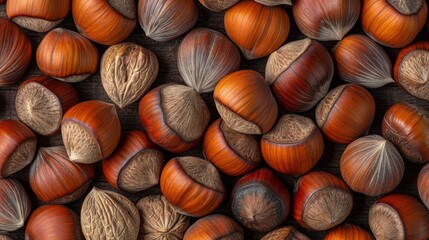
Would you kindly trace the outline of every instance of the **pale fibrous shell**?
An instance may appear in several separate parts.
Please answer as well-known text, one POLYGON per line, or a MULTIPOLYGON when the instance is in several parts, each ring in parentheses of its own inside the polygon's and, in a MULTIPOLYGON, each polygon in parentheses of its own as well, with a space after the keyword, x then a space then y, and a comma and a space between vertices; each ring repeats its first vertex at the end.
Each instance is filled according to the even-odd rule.
POLYGON ((13 240, 10 236, 6 235, 1 235, 0 233, 0 240, 13 240))
POLYGON ((326 41, 341 40, 346 34, 354 26, 358 19, 360 14, 361 6, 360 0, 296 0, 292 5, 293 15, 298 27, 307 37, 319 40, 320 41, 326 41))
POLYGON ((370 135, 358 139, 349 144, 341 157, 340 166, 342 177, 352 190, 370 196, 375 196, 390 192, 400 183, 404 174, 405 168, 404 162, 399 152, 391 142, 378 135, 370 135))
POLYGON ((121 108, 124 108, 130 104, 140 99, 147 91, 155 80, 158 74, 159 66, 157 58, 155 54, 149 50, 134 43, 121 43, 110 47, 109 47, 102 56, 100 70, 101 80, 105 91, 112 101, 121 108))
POLYGON ((199 0, 199 1, 202 5, 208 9, 216 12, 220 12, 225 10, 229 8, 238 2, 240 0, 199 0))
POLYGON ((190 225, 190 218, 177 212, 173 207, 165 198, 163 195, 153 195, 142 198, 137 204, 137 208, 139 211, 141 221, 140 224, 140 229, 139 238, 147 240, 162 240, 166 239, 171 240, 181 240, 190 225))
POLYGON ((87 195, 83 203, 81 211, 81 226, 84 235, 87 240, 104 239, 129 240, 133 240, 137 239, 140 225, 140 219, 138 211, 133 202, 132 202, 123 195, 110 191, 98 189, 94 187, 92 191, 87 195))
POLYGON ((336 63, 338 74, 343 81, 358 84, 367 88, 378 88, 394 81, 391 74, 392 72, 392 64, 388 55, 382 47, 368 37, 360 34, 353 34, 355 35, 350 35, 343 39, 336 47, 334 51, 334 58, 336 63))
POLYGON ((206 28, 197 28, 188 33, 179 46, 177 62, 179 71, 185 83, 189 86, 193 88, 199 93, 212 92, 217 84, 223 77, 239 68, 240 62, 240 54, 236 46, 224 35, 214 30, 206 28))
POLYGON ((284 5, 282 4, 288 5, 292 5, 292 0, 254 0, 257 2, 264 5, 269 6, 284 5))
POLYGON ((146 36, 156 41, 160 41, 162 42, 171 40, 176 38, 183 34, 194 26, 198 18, 198 12, 195 0, 151 0, 139 0, 138 7, 138 16, 140 24, 144 31, 146 36))
POLYGON ((24 226, 25 220, 29 216, 31 209, 31 203, 29 198, 27 194, 22 186, 18 181, 11 179, 0 179, 0 231, 14 231, 24 226))

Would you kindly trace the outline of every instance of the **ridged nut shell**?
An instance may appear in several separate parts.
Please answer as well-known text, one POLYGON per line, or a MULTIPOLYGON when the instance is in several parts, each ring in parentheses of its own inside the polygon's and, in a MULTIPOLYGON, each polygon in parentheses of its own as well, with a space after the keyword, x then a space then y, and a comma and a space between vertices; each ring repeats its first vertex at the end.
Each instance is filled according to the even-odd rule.
POLYGON ((219 214, 213 214, 200 219, 195 222, 186 232, 184 236, 183 240, 198 240, 202 239, 225 240, 244 240, 244 232, 241 226, 233 219, 227 216, 219 214))
POLYGON ((6 12, 9 19, 22 27, 33 31, 40 32, 46 32, 54 28, 62 22, 66 18, 69 13, 70 9, 70 0, 15 0, 13 1, 8 1, 6 5, 6 12))
POLYGON ((254 0, 257 2, 264 5, 268 6, 272 6, 283 5, 283 4, 288 5, 292 5, 292 0, 254 0))
POLYGON ((294 192, 294 199, 293 218, 302 226, 307 229, 315 231, 321 231, 329 229, 340 224, 347 218, 351 211, 353 206, 353 196, 352 192, 341 178, 327 172, 319 171, 313 171, 301 177, 296 184, 294 192))
POLYGON ((234 216, 242 225, 251 230, 264 232, 269 231, 277 227, 285 220, 289 213, 291 207, 290 196, 287 188, 280 179, 275 176, 269 169, 259 169, 247 174, 238 180, 234 186, 231 195, 231 210, 234 216))
POLYGON ((215 211, 223 201, 226 195, 226 191, 218 171, 209 161, 195 157, 176 157, 169 161, 164 168, 161 174, 160 185, 161 191, 170 204, 172 204, 178 212, 188 216, 202 217, 215 211))
POLYGON ((172 205, 167 201, 163 195, 154 195, 141 198, 137 204, 141 220, 140 223, 140 228, 139 239, 152 240, 181 240, 190 225, 190 218, 177 212, 172 205))
POLYGON ((0 32, 3 34, 0 34, 0 87, 10 86, 18 82, 25 73, 29 65, 32 53, 32 46, 27 36, 22 32, 20 28, 8 20, 0 17, 0 32))
POLYGON ((69 109, 64 116, 62 122, 61 130, 63 142, 68 154, 70 161, 88 164, 97 162, 109 156, 114 151, 120 140, 121 129, 121 125, 116 111, 114 105, 95 100, 90 100, 78 104, 69 109))
POLYGON ((13 120, 8 119, 0 121, 0 178, 7 177, 21 170, 25 167, 30 164, 34 157, 36 153, 37 147, 37 139, 35 134, 27 127, 23 123, 13 120))
POLYGON ((16 111, 19 119, 34 131, 42 135, 51 135, 57 132, 60 128, 62 118, 66 111, 73 106, 78 103, 78 96, 74 87, 69 84, 55 80, 47 76, 42 76, 38 77, 34 77, 27 80, 19 87, 16 94, 15 103, 16 111))
POLYGON ((183 0, 179 1, 175 0, 159 0, 155 1, 149 0, 139 0, 138 7, 138 16, 140 24, 144 31, 146 36, 156 41, 165 42, 176 38, 183 34, 193 27, 197 21, 198 17, 198 12, 195 0, 183 0))
POLYGON ((271 54, 266 65, 265 75, 265 79, 271 86, 273 93, 276 97, 280 106, 288 111, 295 112, 303 112, 308 110, 315 106, 328 92, 329 88, 334 72, 334 63, 330 54, 322 44, 315 40, 307 39, 290 42, 286 44, 271 54))
POLYGON ((186 84, 194 89, 199 93, 212 92, 219 81, 228 74, 239 69, 240 61, 240 54, 236 46, 224 35, 214 30, 206 28, 196 28, 186 35, 180 44, 177 59, 178 70, 183 79, 186 84))
POLYGON ((332 0, 328 1, 320 0, 297 0, 292 4, 293 15, 298 27, 307 37, 323 41, 341 40, 352 28, 358 20, 360 14, 361 6, 360 0, 332 0))
POLYGON ((403 88, 410 94, 418 98, 424 99, 429 101, 429 41, 420 41, 412 44, 402 49, 397 56, 393 71, 393 75, 395 80, 397 84, 403 88))
POLYGON ((217 110, 222 118, 229 127, 236 131, 246 134, 263 134, 269 131, 275 123, 278 113, 278 109, 276 101, 264 79, 258 72, 251 70, 241 70, 232 73, 223 78, 217 85, 214 92, 214 98, 217 110))
POLYGON ((240 0, 199 0, 199 1, 203 6, 212 11, 219 12, 221 12, 229 8, 238 2, 240 0))
POLYGON ((145 190, 158 184, 163 164, 164 158, 163 154, 154 143, 153 144, 145 132, 137 131, 131 131, 122 133, 121 139, 115 151, 110 156, 103 160, 102 165, 103 174, 111 186, 132 193, 145 190))
POLYGON ((390 192, 398 186, 404 176, 405 166, 402 157, 391 142, 378 135, 370 135, 358 139, 349 144, 341 156, 340 165, 341 174, 344 180, 352 190, 370 196, 376 196, 390 192))
POLYGON ((93 41, 105 45, 112 45, 117 44, 125 40, 133 31, 137 22, 136 9, 135 1, 131 0, 72 0, 72 11, 74 22, 79 32, 81 33, 93 41))
POLYGON ((334 51, 334 57, 336 64, 338 73, 341 79, 347 82, 358 84, 367 88, 379 88, 389 83, 393 83, 394 81, 391 74, 392 70, 392 64, 388 55, 383 48, 368 37, 363 35, 355 34, 348 36, 339 42, 334 51))
POLYGON ((429 112, 424 109, 408 103, 400 102, 391 106, 385 113, 382 123, 382 135, 394 144, 405 158, 412 162, 419 163, 429 162, 429 112))
POLYGON ((210 113, 206 104, 200 95, 193 89, 186 86, 175 84, 164 84, 148 92, 141 100, 139 104, 139 111, 140 121, 146 130, 152 141, 163 148, 168 151, 177 153, 186 151, 195 147, 201 140, 208 125, 210 117, 210 113))
POLYGON ((418 183, 417 181, 418 192, 421 200, 429 210, 429 163, 425 165, 424 165, 420 172, 418 176, 418 183))
POLYGON ((14 231, 24 226, 25 221, 30 214, 31 210, 31 203, 29 197, 19 182, 13 179, 0 179, 0 231, 7 231, 9 232, 14 231))
POLYGON ((429 212, 421 202, 414 198, 408 195, 395 193, 387 195, 379 199, 370 207, 368 215, 368 223, 372 232, 376 239, 403 239, 424 240, 429 239, 429 212))
POLYGON ((247 134, 240 133, 228 127, 226 123, 222 119, 218 119, 210 125, 205 134, 203 142, 203 150, 205 157, 217 167, 223 173, 230 176, 238 176, 246 173, 256 168, 262 160, 262 156, 259 142, 256 136, 247 134))
MULTIPOLYGON (((8 235, 4 235, 0 234, 0 240, 15 240, 12 238, 8 235)), ((1 0, 0 2, 1 4, 1 0)))
POLYGON ((83 196, 95 176, 93 165, 86 164, 74 163, 69 160, 66 150, 63 146, 53 147, 45 148, 41 147, 35 159, 30 168, 29 177, 30 187, 38 198, 38 199, 46 203, 63 204, 78 200, 83 196))
POLYGON ((296 228, 288 226, 284 227, 281 227, 270 232, 265 235, 260 239, 262 240, 310 240, 310 238, 299 232, 296 228))
POLYGON ((309 118, 294 114, 286 114, 281 117, 271 131, 262 136, 261 145, 262 154, 267 164, 277 171, 287 175, 301 175, 305 173, 315 166, 323 154, 324 146, 323 137, 315 123, 309 118))
POLYGON ((41 71, 45 74, 65 82, 80 82, 96 72, 98 68, 99 60, 99 55, 98 50, 88 39, 76 32, 62 28, 57 28, 50 31, 42 40, 37 49, 36 56, 37 65, 41 71))
POLYGON ((361 227, 357 225, 351 224, 344 224, 339 226, 338 226, 331 230, 325 235, 324 240, 374 240, 374 238, 371 234, 361 227))
POLYGON ((31 215, 27 224, 25 232, 25 240, 53 240, 57 239, 68 240, 83 240, 84 238, 81 229, 79 218, 77 214, 70 209, 62 205, 45 205, 36 209, 31 215))
POLYGON ((362 7, 361 22, 363 30, 374 40, 381 44, 391 48, 400 48, 405 46, 412 42, 418 34, 423 29, 428 13, 428 7, 424 0, 362 0, 363 4, 362 7))
POLYGON ((86 240, 105 239, 130 240, 136 240, 138 237, 140 222, 139 212, 133 202, 121 194, 110 191, 98 189, 94 187, 92 191, 87 195, 82 205, 81 214, 81 227, 86 240))
POLYGON ((245 0, 239 2, 227 10, 224 16, 224 24, 225 30, 229 38, 239 47, 245 58, 250 60, 264 57, 270 54, 279 48, 286 40, 289 34, 290 24, 287 12, 280 6, 268 7, 251 0, 245 0))
POLYGON ((364 88, 356 84, 345 84, 337 87, 330 91, 327 95, 318 105, 315 112, 317 125, 328 139, 336 143, 346 144, 349 143, 363 135, 369 130, 375 116, 375 102, 370 92, 364 88))

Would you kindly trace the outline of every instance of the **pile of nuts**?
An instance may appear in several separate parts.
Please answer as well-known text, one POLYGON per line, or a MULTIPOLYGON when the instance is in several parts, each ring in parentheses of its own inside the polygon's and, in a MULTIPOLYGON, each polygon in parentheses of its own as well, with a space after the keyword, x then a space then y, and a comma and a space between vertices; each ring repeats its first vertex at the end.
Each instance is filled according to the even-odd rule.
POLYGON ((418 178, 419 199, 394 191, 403 179, 405 170, 404 159, 419 164, 429 162, 429 111, 409 103, 399 101, 383 113, 381 135, 368 134, 376 115, 377 104, 368 88, 380 88, 387 84, 396 84, 415 98, 429 101, 429 39, 414 41, 420 31, 429 31, 427 2, 422 0, 224 0, 114 0, 6 0, 7 19, 0 18, 0 87, 10 87, 23 80, 35 51, 35 63, 44 75, 25 79, 16 90, 15 107, 18 120, 4 119, 0 121, 0 239, 11 239, 10 234, 25 226, 25 239, 174 239, 221 239, 238 240, 250 237, 249 231, 260 232, 264 240, 307 239, 306 232, 327 231, 324 239, 429 239, 429 163, 423 166, 418 178), (168 83, 152 87, 163 64, 157 60, 157 53, 126 39, 140 26, 148 38, 161 42, 182 38, 177 48, 177 67, 184 84, 168 83), (74 84, 85 80, 100 71, 101 85, 113 104, 96 99, 80 102, 74 84), (379 199, 369 208, 368 221, 369 229, 345 222, 353 208, 354 192, 379 199), (330 144, 346 144, 340 160, 341 177, 325 171, 313 170, 330 144), (211 11, 224 12, 225 34, 205 27, 194 27, 198 20, 198 3, 211 11), (138 116, 144 130, 122 131, 118 112, 138 102, 138 116), (254 70, 240 68, 242 57, 248 60, 267 58, 265 76, 254 70), (123 194, 141 192, 158 185, 162 195, 145 196, 136 203, 123 194), (51 137, 61 135, 63 145, 43 147, 38 142, 40 136, 51 137), (292 19, 307 38, 287 42, 292 19), (94 178, 101 174, 116 192, 92 187, 94 178), (20 28, 43 33, 43 39, 36 47, 20 28), (202 95, 211 93, 220 118, 214 119, 202 95), (78 32, 57 26, 71 13, 78 32), (15 177, 27 170, 30 194, 15 177), (79 214, 64 205, 84 198, 79 214), (288 190, 283 177, 298 177, 293 191, 288 190), (349 33, 359 19, 366 35, 349 33), (398 49, 395 64, 382 46, 398 49), (186 154, 200 146, 206 159, 186 154), (331 85, 335 74, 348 84, 331 85), (44 206, 32 209, 33 194, 44 206), (327 49, 321 41, 337 41, 333 49, 327 49), (220 214, 218 209, 223 204, 228 206, 229 212, 220 214), (288 217, 295 221, 295 226, 283 226, 288 217), (225 186, 226 179, 235 183, 232 190, 225 186), (303 116, 311 111, 315 119, 303 116), (291 9, 294 16, 288 16, 286 9, 291 9), (100 54, 101 45, 109 48, 100 54))

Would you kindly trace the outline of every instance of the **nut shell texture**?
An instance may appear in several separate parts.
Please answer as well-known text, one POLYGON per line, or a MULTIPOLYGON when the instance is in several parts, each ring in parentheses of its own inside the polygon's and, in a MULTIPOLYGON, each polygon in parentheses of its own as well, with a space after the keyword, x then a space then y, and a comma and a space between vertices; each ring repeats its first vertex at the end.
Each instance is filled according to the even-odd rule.
POLYGON ((179 1, 175 0, 160 0, 156 1, 148 0, 139 0, 138 5, 138 17, 141 26, 148 37, 154 40, 163 42, 171 40, 176 38, 183 34, 193 27, 197 21, 198 17, 198 12, 195 0, 183 0, 179 1))
POLYGON ((32 214, 30 218, 26 227, 25 235, 25 239, 30 240, 53 240, 57 239, 70 240, 84 240, 83 236, 78 215, 67 207, 60 205, 45 205, 36 209, 32 214))
POLYGON ((424 99, 429 101, 429 41, 423 41, 414 43, 402 49, 399 53, 395 63, 393 73, 396 83, 406 90, 410 94, 418 98, 424 99))
POLYGON ((105 45, 113 45, 121 42, 127 38, 132 32, 137 22, 136 9, 135 1, 131 0, 72 0, 72 12, 74 21, 78 30, 81 33, 93 41, 105 45))
POLYGON ((418 185, 417 185, 420 198, 427 208, 429 209, 429 164, 426 164, 421 170, 418 176, 418 185))
POLYGON ((222 118, 229 127, 236 131, 247 134, 263 134, 269 131, 275 123, 278 112, 277 104, 268 86, 261 75, 255 71, 251 70, 241 70, 232 73, 223 78, 216 87, 214 93, 214 98, 217 109, 222 118))
POLYGON ((373 240, 374 238, 371 234, 364 229, 358 226, 359 225, 349 224, 345 224, 338 226, 331 230, 325 235, 324 240, 373 240))
POLYGON ((177 61, 179 71, 185 83, 194 89, 199 93, 212 92, 219 81, 228 74, 238 69, 240 64, 240 54, 236 46, 224 35, 214 30, 206 28, 196 28, 186 35, 179 47, 177 61))
POLYGON ((161 174, 160 187, 163 194, 170 204, 172 204, 178 212, 190 216, 202 217, 211 213, 216 210, 223 201, 225 197, 226 193, 223 183, 217 170, 209 161, 195 157, 176 157, 169 161, 164 168, 161 174))
POLYGON ((350 188, 354 191, 370 196, 375 196, 387 193, 393 190, 398 186, 404 175, 405 165, 399 152, 392 143, 380 136, 376 135, 370 135, 358 139, 349 144, 341 156, 340 165, 341 175, 350 188))
POLYGON ((0 36, 0 87, 9 86, 14 84, 19 81, 26 71, 30 62, 31 57, 32 53, 32 47, 30 42, 26 35, 22 32, 20 28, 8 20, 0 17, 0 32, 2 33, 0 36))
POLYGON ((269 6, 283 5, 284 4, 288 5, 292 5, 292 0, 254 0, 257 2, 264 5, 269 6))
POLYGON ((148 90, 157 77, 159 66, 157 58, 153 52, 134 43, 121 43, 112 46, 107 49, 102 56, 100 70, 101 80, 105 91, 112 101, 121 108, 124 108, 130 104, 140 99, 148 90))
POLYGON ((102 239, 134 240, 138 238, 140 219, 138 211, 134 203, 122 195, 111 191, 102 190, 94 188, 86 197, 83 203, 81 211, 81 224, 83 233, 86 240, 102 239))
POLYGON ((67 16, 70 10, 70 0, 17 0, 13 1, 8 1, 6 5, 6 12, 9 19, 22 27, 33 31, 40 32, 46 32, 52 29, 61 23, 67 16))
POLYGON ((29 198, 27 194, 24 189, 18 181, 11 179, 0 179, 0 231, 14 231, 24 226, 25 219, 29 216, 31 209, 31 203, 29 198))
POLYGON ((244 240, 244 232, 241 226, 234 220, 224 215, 218 214, 212 214, 214 215, 207 216, 198 220, 187 230, 185 235, 183 239, 186 240, 212 239, 215 240, 219 239, 226 240, 244 240))
POLYGON ((280 6, 270 7, 260 4, 252 0, 245 0, 239 2, 225 12, 224 21, 225 30, 230 39, 239 47, 246 59, 255 59, 264 57, 270 54, 279 48, 285 41, 289 33, 290 24, 288 15, 284 9, 280 6))
POLYGON ((188 217, 177 212, 169 202, 161 195, 153 195, 142 198, 137 204, 137 207, 139 211, 141 221, 140 222, 140 228, 139 239, 154 240, 182 240, 185 232, 190 226, 190 221, 188 217))
POLYGON ((97 71, 99 59, 98 49, 86 38, 78 33, 62 28, 56 28, 48 33, 43 39, 37 49, 36 56, 37 65, 42 72, 50 76, 66 82, 78 82, 84 80, 97 71))
POLYGON ((202 5, 210 10, 217 12, 220 12, 229 8, 238 2, 240 0, 199 0, 199 1, 202 5))
POLYGON ((288 226, 286 227, 281 227, 272 231, 268 233, 263 237, 262 236, 261 240, 310 240, 310 238, 299 232, 293 227, 288 226))

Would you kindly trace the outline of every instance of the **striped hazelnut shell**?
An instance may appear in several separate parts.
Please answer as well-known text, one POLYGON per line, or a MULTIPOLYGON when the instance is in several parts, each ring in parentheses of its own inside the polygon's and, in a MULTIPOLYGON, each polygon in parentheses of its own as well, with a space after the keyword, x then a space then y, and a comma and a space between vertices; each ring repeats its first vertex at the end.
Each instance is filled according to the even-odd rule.
POLYGON ((207 28, 196 28, 187 34, 180 44, 177 59, 178 70, 183 79, 186 84, 194 89, 199 93, 203 93, 212 92, 219 81, 228 74, 239 69, 240 61, 240 54, 236 46, 224 35, 214 30, 207 28))
POLYGON ((184 236, 183 240, 197 240, 201 239, 228 240, 244 240, 244 232, 241 226, 233 219, 227 216, 219 214, 214 214, 199 219, 187 230, 184 236))
POLYGON ((187 157, 175 157, 168 162, 161 173, 160 184, 161 191, 170 204, 172 204, 178 212, 188 216, 199 217, 205 216, 215 211, 223 201, 226 195, 226 191, 219 174, 217 170, 209 161, 195 157, 185 156, 187 157))
POLYGON ((404 175, 405 167, 404 162, 399 152, 391 142, 378 135, 370 135, 359 138, 348 145, 341 156, 340 165, 341 174, 344 180, 352 190, 370 196, 376 196, 390 192, 398 186, 404 175))
POLYGON ((288 5, 292 5, 292 0, 254 0, 257 2, 264 5, 268 6, 272 6, 283 5, 283 4, 288 5))
POLYGON ((2 33, 0 36, 0 87, 10 86, 18 82, 25 73, 29 65, 32 53, 32 46, 27 36, 22 32, 20 28, 8 20, 0 17, 0 32, 2 33))
POLYGON ((62 22, 66 18, 69 13, 70 9, 70 0, 15 0, 13 1, 8 1, 6 5, 6 12, 9 19, 22 27, 33 31, 40 32, 46 32, 54 28, 62 22))
POLYGON ((97 162, 109 156, 114 151, 120 140, 121 126, 115 107, 111 104, 96 100, 90 100, 78 104, 69 109, 64 116, 62 122, 61 130, 63 142, 68 154, 70 161, 88 164, 97 162))
POLYGON ((268 233, 261 238, 261 240, 309 240, 311 239, 301 233, 295 228, 290 226, 285 226, 287 227, 281 227, 274 230, 268 233))
POLYGON ((41 147, 35 159, 30 168, 29 177, 30 186, 38 199, 46 203, 63 204, 75 201, 82 197, 95 176, 94 167, 89 164, 74 163, 69 160, 66 150, 63 146, 58 146, 47 148, 41 147))
POLYGON ((139 0, 138 5, 138 16, 140 25, 144 31, 146 36, 156 41, 165 42, 176 38, 183 34, 193 27, 197 21, 198 17, 198 9, 195 0, 183 0, 179 1, 175 0, 160 0, 156 1, 148 0, 139 0))
POLYGON ((374 237, 367 231, 361 227, 357 225, 351 224, 343 224, 341 225, 336 227, 331 230, 325 235, 324 240, 340 240, 338 239, 345 240, 374 240, 374 237))
POLYGON ((128 192, 138 192, 149 188, 158 184, 160 175, 162 169, 164 158, 163 154, 159 151, 157 146, 153 143, 145 132, 137 131, 123 132, 120 141, 115 151, 108 157, 102 161, 102 168, 104 176, 111 186, 121 189, 128 192))
POLYGON ((396 59, 393 71, 393 75, 396 83, 404 89, 410 94, 418 98, 424 99, 429 101, 429 41, 419 41, 411 44, 400 51, 396 59))
POLYGON ((222 119, 218 119, 210 125, 205 134, 203 142, 203 150, 205 157, 217 167, 223 173, 230 176, 238 176, 246 173, 256 168, 262 160, 262 156, 259 142, 256 136, 240 133, 228 127, 222 119))
POLYGON ((9 232, 14 231, 24 226, 24 224, 31 211, 31 203, 29 197, 24 189, 21 184, 17 181, 13 179, 0 179, 0 231, 7 231, 9 232))
POLYGON ((79 218, 77 214, 67 207, 62 205, 43 205, 35 210, 31 215, 27 224, 25 231, 25 239, 30 240, 47 240, 52 239, 75 240, 83 240, 84 238, 81 229, 79 218))
POLYGON ((275 170, 287 175, 293 175, 295 176, 304 174, 316 165, 323 153, 324 147, 323 137, 315 123, 309 118, 294 114, 286 114, 281 117, 271 131, 263 135, 261 141, 261 146, 262 154, 266 162, 275 170))
POLYGON ((405 46, 412 42, 418 34, 423 29, 428 13, 428 8, 426 2, 423 0, 415 0, 411 1, 407 0, 362 0, 363 4, 362 7, 361 24, 366 34, 379 43, 388 47, 395 48, 400 48, 405 46))
POLYGON ((48 76, 41 76, 37 77, 34 77, 27 80, 19 86, 16 94, 15 103, 16 111, 19 119, 34 131, 42 135, 51 135, 56 133, 60 128, 62 118, 66 111, 73 106, 78 103, 78 96, 74 87, 69 84, 55 80, 48 76))
POLYGON ((321 231, 329 229, 343 222, 351 212, 353 204, 353 197, 352 192, 341 178, 327 172, 321 171, 313 171, 301 177, 296 184, 294 194, 294 199, 293 218, 302 226, 307 229, 315 231, 321 231))
POLYGON ((262 168, 247 174, 239 179, 234 186, 231 195, 231 209, 234 216, 242 225, 249 229, 256 231, 269 231, 277 227, 285 220, 289 213, 291 205, 289 193, 286 187, 281 180, 277 177, 269 170, 262 168))
POLYGON ((95 42, 105 45, 113 45, 121 42, 127 38, 132 33, 137 22, 136 9, 135 1, 131 0, 72 0, 72 13, 75 24, 79 32, 95 42))
POLYGON ((335 48, 333 56, 335 60, 339 77, 346 82, 355 83, 368 88, 378 88, 394 81, 391 74, 392 70, 392 64, 390 58, 383 48, 367 36, 358 34, 354 34, 348 36, 339 42, 339 43, 335 48))
POLYGON ((386 112, 383 118, 382 125, 382 135, 394 144, 405 158, 412 162, 419 163, 429 162, 429 114, 426 110, 411 104, 403 102, 399 102, 391 106, 386 112))
POLYGON ((328 1, 320 0, 297 0, 292 4, 293 16, 298 27, 307 37, 323 41, 341 40, 346 34, 355 24, 359 18, 361 7, 360 0, 332 0, 328 1))
POLYGON ((269 131, 275 123, 278 113, 278 109, 276 101, 264 79, 258 72, 251 70, 240 70, 227 75, 217 85, 214 92, 214 98, 217 110, 222 118, 229 127, 236 131, 247 134, 263 134, 269 131))
POLYGON ((427 164, 425 164, 421 170, 418 176, 418 180, 417 185, 418 191, 421 201, 425 204, 426 208, 428 208, 429 210, 429 163, 427 164))
POLYGON ((87 38, 76 32, 62 28, 57 28, 50 31, 42 40, 37 49, 36 56, 37 65, 43 73, 50 76, 65 82, 80 82, 96 72, 98 68, 99 60, 99 55, 98 50, 87 38))
POLYGON ((327 95, 318 105, 315 112, 317 125, 328 139, 336 143, 347 144, 365 134, 369 129, 375 116, 375 102, 370 92, 364 88, 356 84, 345 84, 337 87, 330 91, 327 95))
POLYGON ((368 215, 368 222, 372 232, 376 239, 407 239, 424 240, 429 238, 429 212, 421 202, 414 198, 408 195, 396 193, 385 196, 379 199, 370 207, 368 215))
POLYGON ((139 107, 139 111, 140 121, 146 130, 152 141, 164 149, 168 151, 177 153, 186 151, 191 149, 200 143, 209 122, 210 117, 210 113, 206 104, 202 98, 193 88, 177 84, 164 84, 150 91, 140 100, 139 107))
POLYGON ((251 0, 244 0, 239 2, 225 12, 224 19, 224 24, 225 30, 228 36, 240 49, 247 60, 256 59, 264 57, 270 54, 279 48, 286 40, 289 34, 290 24, 287 12, 280 6, 268 7, 251 0))
POLYGON ((22 123, 14 120, 5 119, 7 120, 0 120, 0 178, 7 177, 21 170, 25 167, 30 164, 34 157, 36 153, 37 145, 37 139, 35 134, 26 126, 22 123))
POLYGON ((203 6, 212 11, 219 12, 221 12, 229 8, 238 2, 240 1, 238 0, 199 0, 199 1, 203 6))
POLYGON ((286 44, 271 54, 266 65, 265 78, 271 88, 281 107, 288 111, 295 112, 303 112, 308 110, 315 106, 327 93, 334 73, 334 63, 330 54, 322 44, 315 40, 307 39, 290 42, 286 44))

